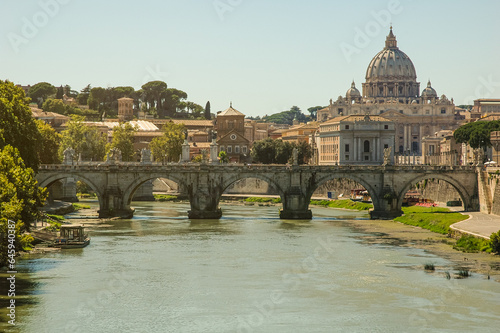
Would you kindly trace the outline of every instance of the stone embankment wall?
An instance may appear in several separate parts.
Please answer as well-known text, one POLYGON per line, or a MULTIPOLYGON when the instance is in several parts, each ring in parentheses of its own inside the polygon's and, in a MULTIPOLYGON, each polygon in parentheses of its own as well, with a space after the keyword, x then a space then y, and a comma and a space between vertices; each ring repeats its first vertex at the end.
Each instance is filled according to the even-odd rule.
POLYGON ((452 185, 444 181, 435 179, 429 179, 419 182, 413 189, 417 190, 422 194, 424 198, 434 200, 432 201, 438 202, 445 203, 449 201, 461 200, 460 195, 452 185))

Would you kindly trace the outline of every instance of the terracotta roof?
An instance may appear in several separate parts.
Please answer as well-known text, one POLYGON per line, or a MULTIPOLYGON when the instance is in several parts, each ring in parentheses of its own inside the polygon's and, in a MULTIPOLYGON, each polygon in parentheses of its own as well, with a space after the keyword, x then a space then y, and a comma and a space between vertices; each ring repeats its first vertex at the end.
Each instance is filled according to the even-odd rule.
POLYGON ((43 110, 39 109, 33 109, 32 107, 31 112, 32 110, 32 116, 37 119, 41 119, 56 118, 68 120, 70 119, 70 117, 60 114, 52 112, 44 112, 43 110))
POLYGON ((168 122, 172 122, 175 124, 183 124, 187 127, 192 126, 209 127, 213 127, 213 123, 212 120, 200 120, 180 119, 151 119, 149 121, 155 124, 160 124, 162 125, 168 122))
POLYGON ((210 148, 211 142, 190 142, 190 147, 205 148, 210 148))
POLYGON ((218 114, 217 113, 217 117, 222 116, 245 116, 244 114, 238 111, 232 107, 232 104, 229 108, 222 112, 218 114))

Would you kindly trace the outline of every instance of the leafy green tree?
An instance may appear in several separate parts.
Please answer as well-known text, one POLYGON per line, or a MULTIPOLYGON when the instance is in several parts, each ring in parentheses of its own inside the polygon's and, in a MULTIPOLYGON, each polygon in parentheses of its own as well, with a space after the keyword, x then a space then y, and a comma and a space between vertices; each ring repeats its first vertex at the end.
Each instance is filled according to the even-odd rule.
POLYGON ((306 121, 306 117, 297 106, 292 106, 289 111, 284 111, 279 113, 268 116, 266 114, 266 116, 262 118, 265 122, 271 122, 279 124, 285 124, 292 125, 294 120, 299 120, 297 121, 302 122, 306 121))
POLYGON ((308 108, 308 113, 309 111, 311 120, 315 120, 317 116, 317 111, 321 110, 327 107, 323 106, 314 106, 316 107, 312 107, 308 108))
POLYGON ((90 84, 88 85, 80 91, 79 95, 78 93, 77 100, 79 105, 87 105, 90 94, 91 89, 91 85, 90 84))
POLYGON ((496 232, 498 233, 492 233, 490 237, 490 243, 492 251, 496 253, 500 254, 500 231, 496 232))
POLYGON ((52 112, 60 114, 65 115, 69 114, 70 110, 70 109, 69 105, 65 105, 61 99, 48 99, 43 103, 42 108, 45 112, 52 112))
POLYGON ((28 91, 28 95, 32 100, 32 101, 37 103, 39 107, 40 107, 47 98, 55 94, 57 89, 51 84, 46 82, 41 82, 32 86, 28 91))
POLYGON ((174 116, 178 109, 182 109, 186 108, 182 104, 187 98, 188 96, 186 92, 173 88, 168 88, 165 93, 165 99, 163 104, 164 112, 163 114, 169 116, 174 116))
POLYGON ((73 148, 77 157, 81 154, 82 160, 102 161, 105 154, 106 141, 106 137, 101 133, 97 127, 86 125, 84 122, 85 118, 81 116, 73 115, 67 125, 67 129, 62 132, 61 144, 59 148, 59 154, 62 159, 64 150, 67 148, 73 148))
POLYGON ((494 121, 478 121, 471 123, 466 124, 460 127, 454 131, 454 136, 455 140, 459 143, 467 143, 473 148, 485 148, 491 146, 490 135, 491 132, 500 130, 500 123, 499 119, 494 121))
POLYGON ((108 145, 108 151, 113 148, 117 148, 122 152, 122 161, 133 161, 135 153, 134 148, 134 135, 138 128, 134 128, 130 123, 124 123, 113 128, 112 141, 110 145, 108 145))
POLYGON ((6 81, 0 81, 0 149, 9 144, 18 149, 23 160, 26 166, 37 171, 39 163, 38 154, 40 147, 41 136, 28 105, 29 101, 25 96, 24 92, 20 87, 16 87, 13 83, 6 81))
POLYGON ((161 116, 163 112, 163 108, 162 103, 166 96, 167 90, 167 84, 162 81, 152 81, 145 84, 141 86, 143 93, 143 100, 148 104, 149 108, 155 107, 159 112, 161 116))
POLYGON ((172 122, 167 122, 163 129, 164 134, 162 137, 154 138, 150 144, 150 149, 152 153, 155 160, 160 161, 167 162, 178 161, 180 156, 182 152, 182 145, 184 141, 185 135, 185 126, 182 124, 175 124, 172 122))
POLYGON ((228 163, 229 162, 229 158, 226 151, 220 151, 218 155, 219 158, 219 162, 222 164, 228 163))
POLYGON ((10 145, 6 145, 0 152, 0 268, 6 264, 7 256, 7 248, 8 220, 14 221, 16 225, 15 230, 16 240, 15 244, 17 250, 28 247, 33 238, 23 233, 29 229, 29 224, 40 216, 38 207, 42 206, 47 196, 46 189, 39 188, 32 169, 25 166, 18 150, 10 145))
POLYGON ((207 101, 204 114, 206 120, 211 120, 211 106, 209 101, 207 101))
POLYGON ((56 99, 62 100, 63 99, 64 91, 62 84, 57 90, 55 98, 56 99))
POLYGON ((266 164, 285 164, 291 162, 292 155, 294 147, 298 149, 298 163, 301 164, 307 163, 311 156, 312 152, 310 146, 305 141, 298 144, 285 141, 280 139, 274 140, 270 138, 254 142, 251 152, 252 159, 256 162, 266 164))
POLYGON ((62 136, 54 130, 51 126, 40 120, 36 121, 37 126, 42 138, 40 151, 38 152, 39 158, 41 164, 55 164, 60 163, 58 152, 60 141, 62 136))

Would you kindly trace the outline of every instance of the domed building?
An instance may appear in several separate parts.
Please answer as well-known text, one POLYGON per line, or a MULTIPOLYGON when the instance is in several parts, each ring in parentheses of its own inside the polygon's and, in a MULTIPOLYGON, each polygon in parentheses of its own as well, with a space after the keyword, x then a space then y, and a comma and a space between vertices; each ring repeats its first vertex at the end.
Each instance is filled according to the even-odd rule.
MULTIPOLYGON (((347 90, 345 97, 340 96, 335 100, 331 99, 328 107, 317 112, 317 121, 324 122, 340 116, 363 115, 377 115, 394 122, 395 134, 393 152, 408 153, 420 155, 422 151, 422 138, 442 130, 455 130, 460 124, 459 120, 455 120, 455 107, 452 98, 451 102, 444 94, 440 98, 429 81, 426 88, 420 93, 420 84, 417 80, 416 68, 408 55, 399 49, 397 41, 391 27, 385 43, 384 49, 377 53, 370 62, 366 71, 365 81, 362 85, 362 95, 352 81, 351 88, 347 90)), ((326 133, 320 133, 318 145, 321 145, 321 137, 330 135, 326 133)))

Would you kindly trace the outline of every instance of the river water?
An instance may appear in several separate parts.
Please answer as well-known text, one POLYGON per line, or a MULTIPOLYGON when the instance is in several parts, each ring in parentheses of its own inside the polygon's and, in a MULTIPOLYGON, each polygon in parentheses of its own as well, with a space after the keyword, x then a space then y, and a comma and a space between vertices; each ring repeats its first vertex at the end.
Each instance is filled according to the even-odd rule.
POLYGON ((136 213, 134 219, 112 221, 90 227, 91 244, 83 249, 68 250, 19 261, 18 270, 26 273, 32 283, 25 292, 33 303, 17 310, 18 329, 22 332, 335 332, 497 332, 500 326, 500 284, 477 274, 467 279, 446 279, 443 271, 455 272, 452 263, 422 250, 391 245, 376 245, 363 242, 364 234, 349 226, 349 220, 367 218, 365 213, 319 208, 313 210, 313 221, 283 221, 278 218, 278 207, 239 206, 235 205, 222 206, 224 215, 220 221, 193 222, 185 218, 188 205, 180 203, 135 203, 136 213), (427 274, 421 267, 432 262, 441 272, 427 274))

